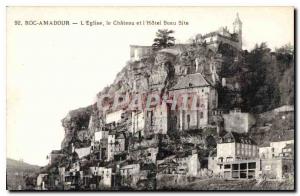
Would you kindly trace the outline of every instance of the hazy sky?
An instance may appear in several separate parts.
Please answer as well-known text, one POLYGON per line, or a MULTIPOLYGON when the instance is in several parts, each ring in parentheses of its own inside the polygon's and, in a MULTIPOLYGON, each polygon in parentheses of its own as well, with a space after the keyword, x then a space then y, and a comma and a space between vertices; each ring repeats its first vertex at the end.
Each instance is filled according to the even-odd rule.
POLYGON ((209 7, 164 8, 160 7, 154 8, 75 8, 9 8, 7 22, 7 105, 8 109, 7 132, 7 156, 16 159, 22 159, 29 163, 42 165, 46 164, 46 156, 52 149, 60 149, 60 145, 64 135, 64 131, 61 125, 61 119, 65 117, 69 110, 87 106, 93 103, 96 93, 112 82, 117 74, 129 59, 129 44, 140 44, 151 45, 157 29, 162 28, 167 28, 175 30, 175 38, 182 43, 198 33, 203 34, 217 29, 221 26, 227 26, 231 31, 233 21, 238 11, 243 24, 243 49, 252 49, 255 43, 266 42, 272 48, 281 46, 287 43, 293 43, 294 31, 293 9, 278 7, 228 7, 224 8, 218 7, 213 8, 209 7), (88 20, 109 21, 118 20, 130 21, 149 20, 162 20, 175 21, 184 20, 189 22, 188 26, 103 26, 90 27, 77 25, 73 26, 14 26, 14 20, 69 20, 76 22, 88 20))

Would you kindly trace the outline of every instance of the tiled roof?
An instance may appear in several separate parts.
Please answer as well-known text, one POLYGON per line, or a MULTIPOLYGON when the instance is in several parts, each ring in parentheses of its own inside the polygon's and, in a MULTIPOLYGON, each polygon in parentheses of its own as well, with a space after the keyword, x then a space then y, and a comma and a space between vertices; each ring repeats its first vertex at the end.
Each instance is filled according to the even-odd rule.
POLYGON ((196 73, 194 74, 189 74, 185 76, 180 77, 177 82, 171 89, 172 90, 188 88, 199 87, 205 86, 209 86, 210 84, 204 78, 202 74, 200 73, 196 73))

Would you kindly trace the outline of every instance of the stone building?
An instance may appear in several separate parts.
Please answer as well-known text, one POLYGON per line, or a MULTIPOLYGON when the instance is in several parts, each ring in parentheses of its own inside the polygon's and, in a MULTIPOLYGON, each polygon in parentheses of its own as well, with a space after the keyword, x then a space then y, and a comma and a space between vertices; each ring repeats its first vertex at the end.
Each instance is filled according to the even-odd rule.
POLYGON ((62 150, 52 150, 47 157, 48 161, 49 161, 48 164, 50 164, 50 165, 54 163, 60 158, 61 158, 65 156, 61 151, 62 150))
POLYGON ((178 164, 177 168, 177 172, 178 174, 182 174, 190 176, 197 176, 200 169, 200 163, 198 159, 198 154, 194 152, 194 153, 191 154, 186 156, 180 157, 175 158, 176 163, 178 164))
POLYGON ((217 144, 217 156, 218 160, 220 163, 225 162, 229 162, 237 160, 246 159, 253 159, 258 158, 258 148, 255 142, 248 137, 247 135, 234 132, 230 132, 225 135, 224 136, 219 138, 219 140, 217 144))
POLYGON ((107 153, 107 161, 110 161, 114 159, 115 151, 115 142, 116 137, 115 133, 109 133, 108 138, 107 153))
POLYGON ((49 174, 44 174, 42 173, 38 175, 37 180, 37 189, 40 190, 47 190, 46 187, 46 183, 45 185, 48 175, 49 174))
POLYGON ((218 96, 217 91, 209 82, 204 79, 203 75, 199 73, 191 74, 179 78, 177 84, 170 89, 170 95, 173 96, 173 100, 175 99, 181 103, 180 106, 182 108, 176 108, 180 111, 171 111, 170 117, 172 121, 171 130, 177 130, 181 131, 184 130, 202 128, 208 126, 211 113, 212 110, 218 107, 218 96), (188 95, 187 99, 182 97, 188 95))
POLYGON ((125 151, 125 138, 123 134, 118 134, 117 136, 116 134, 115 143, 115 152, 116 154, 121 153, 125 151))
POLYGON ((131 129, 131 133, 133 134, 140 133, 142 135, 144 135, 145 121, 145 113, 144 111, 140 111, 136 110, 138 111, 134 111, 130 114, 132 114, 131 122, 132 121, 131 129))
POLYGON ((140 164, 130 164, 128 165, 122 166, 120 169, 121 180, 121 184, 124 186, 136 187, 136 185, 139 179, 140 169, 140 164))
POLYGON ((285 158, 279 157, 280 158, 266 159, 262 159, 261 161, 262 177, 265 178, 276 180, 283 180, 283 179, 288 177, 288 175, 293 175, 294 173, 294 160, 289 158, 285 158))
POLYGON ((270 147, 272 148, 272 151, 274 155, 274 157, 278 157, 283 153, 283 149, 289 145, 294 144, 294 140, 289 140, 285 141, 275 141, 270 143, 270 147))
POLYGON ((224 127, 226 131, 230 132, 247 133, 250 129, 255 123, 255 119, 254 116, 248 113, 242 113, 240 109, 236 108, 237 109, 232 110, 227 114, 223 114, 224 122, 224 127))
POLYGON ((258 178, 260 174, 260 161, 258 157, 258 148, 255 142, 248 137, 247 135, 234 132, 230 132, 221 137, 220 136, 217 146, 217 157, 209 157, 208 162, 208 169, 212 170, 214 174, 221 176, 225 178, 234 179, 245 179, 258 178))
POLYGON ((220 43, 227 44, 239 50, 242 50, 242 23, 239 17, 239 14, 237 13, 236 17, 233 23, 233 30, 231 33, 227 27, 222 27, 220 28, 216 31, 211 32, 204 35, 200 35, 196 36, 196 41, 199 43, 204 43, 209 47, 210 47, 215 50, 216 48, 217 50, 220 43))
POLYGON ((130 45, 130 59, 134 61, 137 61, 144 57, 145 57, 149 56, 152 52, 152 46, 146 46, 134 45, 130 45))
POLYGON ((106 124, 115 123, 115 124, 121 121, 122 117, 122 116, 124 112, 123 110, 119 110, 117 111, 111 112, 106 114, 106 124))
POLYGON ((262 146, 264 147, 259 147, 259 158, 264 159, 270 159, 274 157, 275 157, 274 152, 273 154, 272 150, 273 152, 272 147, 268 146, 262 146))
POLYGON ((133 150, 129 153, 130 160, 141 161, 148 164, 151 163, 156 163, 156 159, 158 152, 158 148, 156 147, 140 147, 139 149, 133 150))
POLYGON ((294 146, 294 140, 289 140, 285 141, 282 141, 270 142, 270 146, 260 147, 259 150, 259 157, 263 159, 268 159, 282 157, 288 157, 293 154, 294 146))
POLYGON ((169 110, 166 104, 163 103, 163 104, 155 106, 156 107, 151 108, 151 110, 145 112, 147 113, 146 117, 146 122, 145 131, 146 131, 148 135, 155 134, 167 134, 167 132, 169 128, 169 110))
POLYGON ((108 135, 109 131, 103 130, 99 131, 95 131, 94 136, 94 141, 96 142, 100 142, 100 140, 105 139, 109 138, 108 137, 108 135))
POLYGON ((94 167, 94 170, 93 167, 91 168, 92 170, 95 175, 100 177, 100 179, 99 186, 103 188, 104 187, 108 188, 112 186, 112 168, 106 167, 94 167))

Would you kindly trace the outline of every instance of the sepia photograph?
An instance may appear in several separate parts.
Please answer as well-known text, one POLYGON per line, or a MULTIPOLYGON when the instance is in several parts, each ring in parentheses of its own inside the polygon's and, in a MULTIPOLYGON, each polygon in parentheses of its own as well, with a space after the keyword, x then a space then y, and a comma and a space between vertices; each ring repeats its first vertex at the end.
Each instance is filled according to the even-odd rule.
POLYGON ((296 169, 295 154, 295 45, 295 8, 286 6, 202 7, 131 7, 113 6, 102 7, 42 6, 38 7, 24 6, 7 6, 6 14, 6 189, 10 191, 154 191, 295 191, 295 173, 296 169))

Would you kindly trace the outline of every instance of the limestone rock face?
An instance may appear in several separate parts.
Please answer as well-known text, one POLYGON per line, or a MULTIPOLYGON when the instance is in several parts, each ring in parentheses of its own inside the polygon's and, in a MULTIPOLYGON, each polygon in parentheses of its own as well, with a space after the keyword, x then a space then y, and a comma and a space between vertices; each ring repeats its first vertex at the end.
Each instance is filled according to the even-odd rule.
MULTIPOLYGON (((88 138, 91 140, 94 133, 101 125, 102 123, 104 112, 100 110, 98 106, 101 96, 108 94, 112 96, 112 97, 117 94, 125 94, 127 93, 131 95, 136 92, 142 92, 157 91, 163 94, 170 88, 176 84, 178 77, 176 69, 185 70, 187 65, 181 63, 184 55, 185 59, 189 53, 185 52, 188 49, 185 47, 176 47, 173 49, 164 49, 152 54, 151 56, 142 59, 138 61, 128 61, 126 65, 117 75, 113 83, 105 88, 96 95, 98 99, 96 104, 70 111, 64 119, 62 119, 62 125, 65 130, 65 136, 60 147, 63 149, 69 149, 72 143, 76 145, 83 146, 82 139, 78 137, 79 133, 82 132, 87 131, 88 138)), ((111 104, 114 100, 109 98, 106 103, 111 104)), ((201 61, 201 64, 207 64, 211 62, 201 61)), ((180 75, 188 73, 182 71, 180 75)), ((201 65, 205 67, 210 65, 201 65)))
POLYGON ((65 136, 61 144, 61 148, 64 149, 69 148, 67 147, 71 146, 71 142, 75 142, 78 140, 77 135, 78 135, 77 132, 84 130, 88 128, 89 122, 92 112, 92 106, 90 106, 83 108, 78 108, 80 109, 70 111, 67 116, 63 119, 62 120, 62 125, 64 128, 65 132, 65 136))

